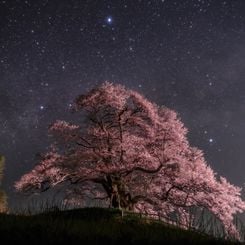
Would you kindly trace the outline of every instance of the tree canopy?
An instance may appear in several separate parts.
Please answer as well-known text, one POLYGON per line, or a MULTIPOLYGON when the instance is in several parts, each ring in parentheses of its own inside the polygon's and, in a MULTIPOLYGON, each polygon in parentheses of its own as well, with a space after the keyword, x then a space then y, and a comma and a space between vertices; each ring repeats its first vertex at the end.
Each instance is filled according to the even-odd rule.
POLYGON ((54 142, 39 164, 28 173, 22 176, 15 186, 18 190, 26 192, 44 191, 62 184, 69 192, 77 194, 77 198, 105 199, 113 207, 136 211, 163 218, 167 220, 174 212, 184 224, 189 219, 188 207, 197 207, 201 209, 205 208, 215 215, 223 224, 227 233, 236 236, 238 234, 233 221, 234 214, 244 211, 245 204, 241 198, 241 189, 231 184, 223 177, 218 177, 205 160, 202 151, 190 145, 187 139, 187 131, 176 112, 163 106, 159 106, 151 102, 138 92, 127 89, 120 85, 106 82, 100 86, 77 98, 74 104, 75 111, 81 115, 82 120, 78 123, 69 123, 65 121, 57 121, 51 126, 49 131, 53 137, 54 142))

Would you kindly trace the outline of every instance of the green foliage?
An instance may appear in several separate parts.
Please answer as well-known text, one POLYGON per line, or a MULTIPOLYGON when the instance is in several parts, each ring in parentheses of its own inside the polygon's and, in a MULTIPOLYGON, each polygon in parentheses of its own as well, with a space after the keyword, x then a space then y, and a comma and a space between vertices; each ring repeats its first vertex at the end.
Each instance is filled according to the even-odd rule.
POLYGON ((0 213, 5 212, 6 212, 7 208, 7 196, 5 192, 1 190, 0 191, 0 213))
POLYGON ((233 242, 214 238, 206 235, 191 231, 183 230, 163 223, 132 215, 126 216, 122 219, 120 211, 115 209, 88 208, 78 209, 62 211, 47 212, 40 214, 27 216, 21 215, 8 215, 4 214, 0 215, 0 237, 10 243, 41 244, 127 244, 183 244, 240 244, 233 242))

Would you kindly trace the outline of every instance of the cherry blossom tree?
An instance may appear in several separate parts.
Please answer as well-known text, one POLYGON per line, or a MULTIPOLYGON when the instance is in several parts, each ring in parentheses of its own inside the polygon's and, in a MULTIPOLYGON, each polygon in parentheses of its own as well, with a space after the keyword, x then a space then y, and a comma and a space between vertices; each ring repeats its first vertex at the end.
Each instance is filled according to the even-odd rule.
POLYGON ((54 140, 50 150, 36 167, 22 177, 15 185, 18 191, 29 192, 45 191, 51 188, 62 185, 69 192, 75 193, 80 198, 88 197, 96 199, 106 199, 111 207, 135 211, 162 218, 166 220, 173 214, 177 214, 184 225, 189 216, 188 207, 196 207, 209 210, 222 222, 227 234, 238 237, 238 233, 233 223, 233 218, 236 213, 245 211, 245 204, 240 197, 241 189, 231 184, 223 177, 218 177, 206 162, 202 151, 189 145, 186 135, 187 130, 174 111, 163 106, 161 107, 149 101, 136 91, 129 90, 120 85, 115 85, 107 82, 85 94, 80 96, 75 100, 74 107, 75 111, 80 114, 82 120, 76 124, 63 121, 56 121, 50 128, 50 132, 54 140))

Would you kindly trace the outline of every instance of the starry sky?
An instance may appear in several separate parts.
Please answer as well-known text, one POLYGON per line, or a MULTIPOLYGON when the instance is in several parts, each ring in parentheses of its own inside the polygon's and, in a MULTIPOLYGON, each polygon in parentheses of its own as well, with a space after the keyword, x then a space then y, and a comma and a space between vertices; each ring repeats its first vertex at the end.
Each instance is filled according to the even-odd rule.
POLYGON ((245 0, 123 0, 113 1, 101 0, 0 0, 0 153, 7 157, 3 186, 9 196, 10 204, 16 202, 13 186, 14 182, 33 167, 37 162, 38 153, 46 151, 49 144, 47 129, 50 124, 57 119, 71 120, 72 116, 69 109, 74 98, 106 80, 123 84, 142 93, 149 99, 160 105, 165 105, 178 112, 181 119, 189 130, 188 137, 192 145, 202 149, 208 162, 217 173, 226 177, 236 185, 243 186, 245 177, 245 0))

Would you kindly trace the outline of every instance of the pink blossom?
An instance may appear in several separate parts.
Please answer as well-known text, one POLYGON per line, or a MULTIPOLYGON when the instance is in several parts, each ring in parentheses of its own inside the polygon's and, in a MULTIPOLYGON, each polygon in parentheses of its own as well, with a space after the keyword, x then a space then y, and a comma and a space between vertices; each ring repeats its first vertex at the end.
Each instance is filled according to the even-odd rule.
POLYGON ((85 95, 79 96, 76 100, 76 111, 82 111, 87 120, 78 125, 62 121, 56 121, 49 130, 54 137, 55 143, 51 150, 35 168, 23 176, 15 185, 16 189, 22 191, 42 191, 63 183, 67 183, 69 193, 73 193, 72 202, 77 198, 77 203, 81 203, 85 195, 95 199, 106 199, 110 206, 141 212, 170 222, 171 215, 174 211, 183 227, 191 223, 192 217, 188 211, 189 207, 205 208, 215 215, 223 224, 227 234, 236 237, 240 237, 233 223, 234 214, 245 211, 245 203, 241 198, 241 189, 231 184, 223 177, 219 178, 206 162, 202 151, 189 145, 187 137, 187 130, 175 112, 165 107, 160 107, 148 100, 136 91, 127 90, 125 87, 106 82, 99 87, 92 90, 85 95), (74 184, 77 184, 78 188, 74 189, 74 184))

